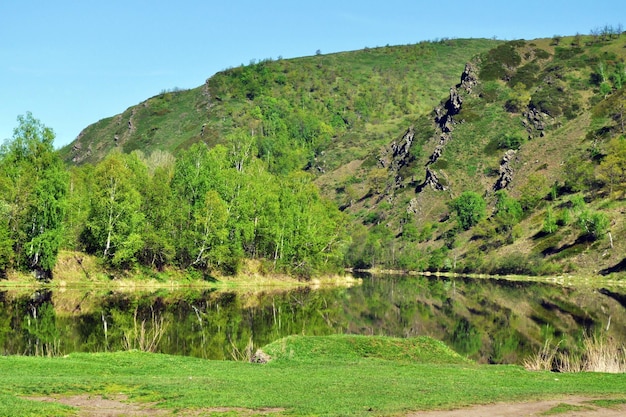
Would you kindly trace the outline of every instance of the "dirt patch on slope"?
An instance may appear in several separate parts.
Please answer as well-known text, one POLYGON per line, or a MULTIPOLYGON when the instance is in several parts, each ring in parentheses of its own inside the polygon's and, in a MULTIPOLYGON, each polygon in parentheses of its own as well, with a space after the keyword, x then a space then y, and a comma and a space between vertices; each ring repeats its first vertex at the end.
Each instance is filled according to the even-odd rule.
POLYGON ((45 402, 54 402, 78 408, 79 411, 77 415, 81 417, 116 417, 127 416, 131 417, 172 415, 165 410, 154 408, 154 403, 134 403, 128 402, 126 396, 120 395, 105 398, 101 396, 81 395, 76 396, 60 397, 28 397, 29 400, 45 402))
POLYGON ((406 417, 520 417, 554 415, 561 417, 621 417, 626 415, 626 402, 622 404, 618 404, 614 407, 607 408, 593 403, 598 398, 568 397, 560 400, 551 400, 531 402, 513 403, 500 403, 467 407, 461 409, 441 411, 424 411, 409 413, 406 417), (547 414, 547 412, 554 409, 554 413, 547 414))
POLYGON ((119 395, 105 398, 98 395, 75 395, 77 396, 41 397, 26 397, 30 400, 45 402, 54 402, 78 408, 77 416, 82 417, 132 417, 155 416, 172 416, 193 417, 213 413, 221 413, 236 412, 238 416, 246 417, 259 416, 266 416, 285 410, 269 408, 254 410, 235 407, 227 407, 205 408, 190 410, 178 410, 176 411, 156 408, 155 403, 137 403, 129 402, 127 396, 119 395))

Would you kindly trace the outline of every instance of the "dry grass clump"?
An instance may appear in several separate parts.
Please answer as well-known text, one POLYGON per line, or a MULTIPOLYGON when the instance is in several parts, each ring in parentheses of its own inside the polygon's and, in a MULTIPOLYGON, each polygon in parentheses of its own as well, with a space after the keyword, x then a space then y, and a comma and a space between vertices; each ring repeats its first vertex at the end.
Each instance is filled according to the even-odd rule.
POLYGON ((560 341, 556 346, 552 347, 549 340, 546 341, 540 351, 525 360, 523 364, 526 369, 531 370, 546 370, 558 372, 592 372, 615 373, 626 373, 626 348, 618 343, 612 338, 604 336, 585 336, 583 342, 582 351, 579 353, 562 351, 559 349, 560 341))

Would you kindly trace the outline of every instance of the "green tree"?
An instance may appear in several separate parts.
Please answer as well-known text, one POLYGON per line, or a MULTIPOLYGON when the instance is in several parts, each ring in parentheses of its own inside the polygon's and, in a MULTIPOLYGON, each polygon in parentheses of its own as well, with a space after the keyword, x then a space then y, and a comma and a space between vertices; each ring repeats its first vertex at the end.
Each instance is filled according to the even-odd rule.
POLYGON ((81 235, 85 228, 91 207, 91 203, 90 198, 94 180, 94 166, 90 164, 86 164, 80 167, 72 167, 69 171, 69 182, 67 202, 64 223, 64 231, 63 248, 71 250, 85 250, 81 245, 81 235))
POLYGON ((477 224, 486 214, 486 203, 482 196, 475 192, 471 191, 464 192, 458 197, 450 202, 450 208, 456 213, 458 222, 461 228, 465 230, 469 230, 473 226, 477 224))
POLYGON ((142 237, 140 233, 144 217, 141 211, 141 196, 135 187, 137 179, 130 167, 134 163, 133 156, 125 156, 119 153, 113 153, 97 165, 94 172, 94 184, 91 201, 91 208, 83 238, 90 252, 98 253, 108 262, 116 266, 124 266, 134 263, 137 255, 143 246, 142 237))
POLYGON ((4 240, 4 246, 9 239, 12 241, 16 267, 33 270, 40 279, 51 279, 62 238, 62 227, 67 191, 68 177, 61 160, 53 148, 54 134, 52 130, 33 117, 30 112, 23 116, 18 116, 18 127, 14 129, 13 138, 0 149, 0 168, 4 174, 2 183, 5 211, 8 205, 9 218, 8 225, 9 238, 4 240))
POLYGON ((594 184, 594 168, 592 162, 589 160, 581 160, 580 156, 575 156, 568 159, 565 163, 563 168, 563 172, 565 176, 565 186, 574 192, 577 192, 589 190, 594 184))
POLYGON ((342 246, 345 241, 345 225, 341 213, 328 202, 322 199, 316 186, 311 182, 311 178, 308 174, 301 172, 296 172, 283 179, 281 183, 279 201, 280 207, 277 222, 277 233, 273 234, 276 239, 275 254, 274 260, 297 274, 308 276, 312 271, 326 268, 332 265, 338 265, 342 257, 342 246))
POLYGON ((544 219, 543 226, 542 230, 546 233, 551 234, 557 231, 558 227, 558 225, 556 217, 554 214, 551 206, 547 206, 546 213, 544 219))
POLYGON ((610 222, 608 217, 606 214, 585 209, 579 214, 578 224, 579 228, 583 231, 583 235, 595 240, 602 238, 607 233, 610 222))
POLYGON ((196 229, 196 233, 194 241, 195 251, 197 254, 193 264, 206 265, 210 266, 214 265, 219 267, 220 263, 224 261, 228 252, 225 242, 228 235, 228 230, 226 227, 226 223, 228 215, 227 205, 215 190, 209 190, 204 199, 204 206, 195 213, 196 229))
POLYGON ((191 266, 202 267, 208 266, 208 259, 204 257, 204 250, 200 257, 199 252, 203 242, 208 243, 212 237, 208 236, 207 219, 209 207, 206 202, 207 197, 213 198, 218 208, 225 204, 228 210, 228 205, 234 195, 233 178, 228 175, 228 150, 221 145, 210 149, 204 144, 197 144, 181 154, 176 161, 172 181, 172 191, 175 210, 174 221, 173 240, 176 251, 177 262, 183 267, 191 266))
POLYGON ((173 165, 166 164, 152 168, 152 173, 148 179, 148 186, 142 189, 142 206, 141 210, 145 219, 141 233, 144 245, 141 251, 140 259, 143 264, 153 266, 160 270, 172 262, 175 256, 175 248, 173 240, 174 230, 174 220, 176 208, 174 204, 171 182, 173 173, 173 165))
POLYGON ((597 172, 598 179, 609 185, 609 194, 618 193, 622 198, 626 188, 626 139, 621 137, 611 139, 607 147, 607 154, 599 165, 597 172))
POLYGON ((0 277, 11 264, 13 256, 13 241, 10 237, 9 222, 9 206, 4 202, 0 200, 0 277))
POLYGON ((524 210, 531 210, 537 207, 540 201, 547 195, 550 190, 550 186, 547 179, 542 174, 534 173, 529 176, 527 181, 521 188, 521 193, 520 202, 524 210))
POLYGON ((512 90, 509 91, 509 97, 506 103, 506 107, 508 111, 513 112, 521 112, 525 110, 528 106, 530 102, 531 98, 531 94, 527 89, 526 85, 520 82, 515 85, 512 90))
POLYGON ((495 218, 499 225, 499 228, 509 231, 520 221, 523 215, 523 211, 520 203, 515 199, 511 197, 503 190, 496 191, 496 207, 495 218))

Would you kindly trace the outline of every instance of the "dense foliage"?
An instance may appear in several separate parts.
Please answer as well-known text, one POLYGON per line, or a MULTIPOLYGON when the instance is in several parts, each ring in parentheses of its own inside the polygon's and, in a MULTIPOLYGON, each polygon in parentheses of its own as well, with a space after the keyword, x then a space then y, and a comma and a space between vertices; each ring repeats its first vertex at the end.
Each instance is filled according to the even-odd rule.
MULTIPOLYGON (((138 263, 159 268, 169 265, 237 273, 244 259, 259 259, 271 262, 271 269, 307 276, 314 271, 328 270, 339 266, 345 235, 342 217, 338 210, 322 200, 307 174, 299 173, 284 177, 277 177, 268 172, 260 160, 244 156, 237 152, 238 142, 233 141, 230 149, 221 145, 210 149, 204 144, 194 145, 175 160, 170 157, 145 157, 137 152, 127 155, 114 153, 95 166, 93 179, 87 186, 91 195, 85 230, 76 230, 80 235, 71 236, 68 243, 75 242, 75 248, 98 254, 114 266, 128 266, 138 263)), ((76 177, 82 178, 80 170, 76 170, 76 177)))
POLYGON ((62 238, 62 227, 67 189, 67 175, 63 163, 53 148, 54 135, 51 129, 44 126, 29 113, 18 118, 18 126, 14 131, 13 140, 3 145, 0 151, 0 235, 0 273, 11 266, 33 270, 40 279, 50 279, 62 238))
POLYGON ((14 138, 4 146, 1 159, 2 209, 9 216, 2 216, 0 227, 0 267, 39 271, 40 277, 50 278, 60 246, 97 255, 110 267, 126 269, 141 265, 160 269, 171 266, 234 274, 239 271, 244 259, 257 259, 265 262, 266 271, 281 271, 304 276, 341 267, 346 236, 344 216, 327 201, 321 198, 308 173, 297 172, 281 176, 272 175, 261 160, 253 157, 253 140, 245 134, 231 137, 225 144, 209 148, 204 144, 196 144, 176 158, 165 152, 155 152, 148 157, 137 151, 130 154, 114 152, 97 164, 67 170, 52 148, 53 133, 30 115, 21 119, 14 138))

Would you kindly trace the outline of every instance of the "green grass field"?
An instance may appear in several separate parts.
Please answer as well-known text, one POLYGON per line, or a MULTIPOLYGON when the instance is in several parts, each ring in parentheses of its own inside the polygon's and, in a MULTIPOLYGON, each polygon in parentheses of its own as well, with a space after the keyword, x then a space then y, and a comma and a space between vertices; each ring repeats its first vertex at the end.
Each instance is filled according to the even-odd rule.
POLYGON ((97 354, 73 354, 66 357, 46 358, 10 356, 0 358, 0 416, 48 415, 71 415, 77 412, 76 408, 32 400, 28 397, 79 395, 83 394, 109 396, 125 395, 132 403, 154 402, 153 407, 169 412, 198 415, 253 415, 255 410, 272 409, 271 415, 325 416, 398 415, 414 410, 443 409, 502 401, 520 401, 581 395, 623 402, 626 397, 626 376, 619 374, 555 374, 547 372, 529 372, 518 366, 476 365, 454 353, 440 343, 427 338, 401 339, 353 336, 332 336, 328 337, 291 337, 267 346, 264 350, 275 359, 266 364, 223 361, 210 361, 192 358, 132 352, 97 354))

